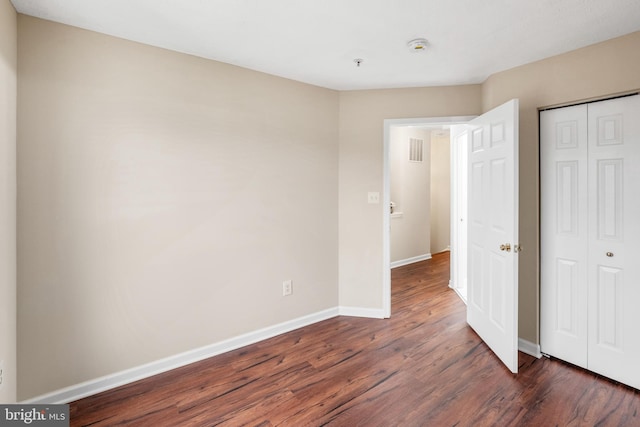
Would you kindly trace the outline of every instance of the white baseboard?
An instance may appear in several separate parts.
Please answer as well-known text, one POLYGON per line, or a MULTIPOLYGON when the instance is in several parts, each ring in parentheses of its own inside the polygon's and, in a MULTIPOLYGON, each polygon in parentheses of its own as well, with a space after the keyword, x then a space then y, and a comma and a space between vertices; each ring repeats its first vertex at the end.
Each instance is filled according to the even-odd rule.
POLYGON ((27 400, 20 402, 26 404, 52 404, 67 403, 142 379, 196 362, 297 329, 315 323, 338 316, 341 310, 335 307, 245 334, 199 348, 162 359, 143 365, 71 386, 27 400))
POLYGON ((402 260, 396 261, 390 263, 390 268, 394 268, 406 265, 425 260, 431 259, 432 257, 431 253, 421 255, 402 260))
POLYGON ((378 309, 355 307, 351 307, 339 306, 339 315, 344 316, 361 317, 381 319, 385 318, 383 309, 378 309))
POLYGON ((541 358, 542 354, 539 345, 520 338, 518 340, 518 347, 519 351, 537 358, 541 358))
POLYGON ((464 295, 460 292, 460 290, 456 288, 452 288, 454 291, 463 302, 466 305, 468 305, 467 300, 466 292, 464 295))

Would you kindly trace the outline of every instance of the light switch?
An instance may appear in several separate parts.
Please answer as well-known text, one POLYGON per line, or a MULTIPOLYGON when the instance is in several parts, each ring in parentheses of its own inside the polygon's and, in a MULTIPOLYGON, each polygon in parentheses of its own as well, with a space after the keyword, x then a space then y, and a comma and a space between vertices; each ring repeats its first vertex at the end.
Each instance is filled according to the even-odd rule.
POLYGON ((379 204, 380 202, 380 196, 379 192, 368 192, 368 203, 371 204, 379 204))

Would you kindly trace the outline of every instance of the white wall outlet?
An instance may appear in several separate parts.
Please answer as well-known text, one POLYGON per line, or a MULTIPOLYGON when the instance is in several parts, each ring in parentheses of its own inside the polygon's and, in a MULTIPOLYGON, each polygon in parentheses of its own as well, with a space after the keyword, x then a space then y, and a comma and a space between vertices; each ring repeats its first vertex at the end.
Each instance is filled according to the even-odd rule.
POLYGON ((379 204, 380 202, 380 193, 378 192, 368 192, 368 203, 371 204, 379 204))
POLYGON ((288 296, 292 294, 293 292, 293 287, 292 280, 288 280, 283 282, 283 296, 288 296))

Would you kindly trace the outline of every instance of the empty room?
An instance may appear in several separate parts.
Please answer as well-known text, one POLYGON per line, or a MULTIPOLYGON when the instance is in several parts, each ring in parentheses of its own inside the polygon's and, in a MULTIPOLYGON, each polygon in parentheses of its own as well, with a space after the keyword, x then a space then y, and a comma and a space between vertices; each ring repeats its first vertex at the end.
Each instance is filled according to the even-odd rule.
POLYGON ((69 425, 280 425, 287 426, 640 425, 640 310, 640 266, 632 252, 640 234, 640 8, 637 0, 485 1, 407 0, 283 1, 0 0, 0 405, 14 411, 60 406, 69 425), (428 172, 396 179, 395 158, 428 172), (405 189, 415 184, 425 210, 410 224, 413 197, 405 189), (394 232, 403 223, 406 250, 400 254, 394 232))

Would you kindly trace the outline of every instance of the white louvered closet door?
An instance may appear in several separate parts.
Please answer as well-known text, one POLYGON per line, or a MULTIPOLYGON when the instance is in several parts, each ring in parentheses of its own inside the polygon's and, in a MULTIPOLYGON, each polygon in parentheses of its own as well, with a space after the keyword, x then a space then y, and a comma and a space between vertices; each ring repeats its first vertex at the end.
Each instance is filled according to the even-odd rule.
POLYGON ((640 95, 541 112, 541 125, 541 347, 543 352, 640 389, 640 251, 640 95))

